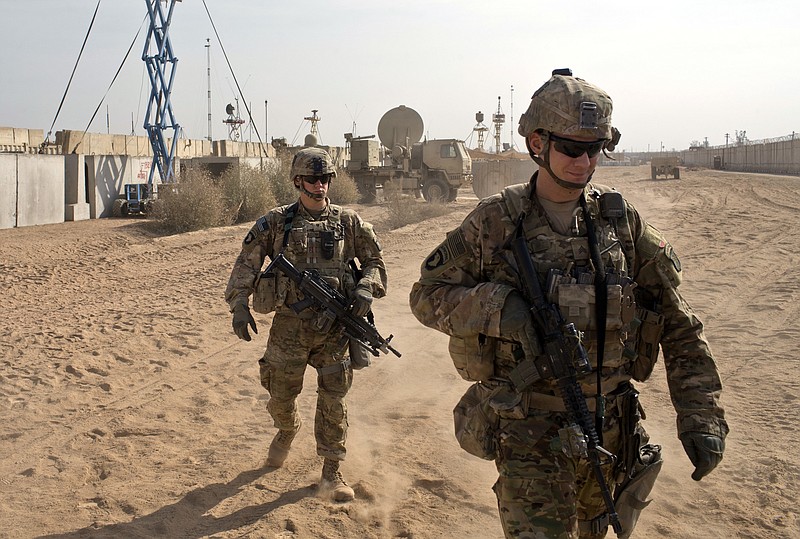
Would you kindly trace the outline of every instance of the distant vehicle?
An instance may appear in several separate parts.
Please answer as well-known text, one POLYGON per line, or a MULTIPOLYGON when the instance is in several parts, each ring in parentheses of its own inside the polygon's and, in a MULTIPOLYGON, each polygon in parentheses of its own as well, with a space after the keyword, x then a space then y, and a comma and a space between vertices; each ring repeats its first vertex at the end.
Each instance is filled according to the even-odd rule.
POLYGON ((651 157, 651 179, 655 180, 659 176, 667 176, 672 175, 676 179, 680 179, 680 171, 679 167, 680 161, 677 156, 666 156, 662 157, 651 157))
POLYGON ((405 191, 413 192, 417 197, 422 196, 427 201, 447 202, 455 200, 459 188, 472 183, 472 161, 462 140, 453 139, 437 139, 420 141, 423 133, 423 124, 421 116, 411 108, 401 105, 386 112, 381 119, 378 126, 379 141, 373 140, 375 136, 355 137, 350 133, 345 134, 345 139, 350 148, 350 158, 346 171, 354 178, 363 202, 374 202, 383 188, 391 182, 405 191))

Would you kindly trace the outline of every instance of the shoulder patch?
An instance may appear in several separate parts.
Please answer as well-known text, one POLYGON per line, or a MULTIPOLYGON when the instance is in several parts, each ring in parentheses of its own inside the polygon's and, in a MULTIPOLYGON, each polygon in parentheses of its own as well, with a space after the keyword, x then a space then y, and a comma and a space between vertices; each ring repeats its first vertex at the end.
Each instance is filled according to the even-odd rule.
POLYGON ((423 265, 424 269, 428 271, 433 271, 447 263, 460 257, 467 253, 467 249, 464 237, 463 231, 459 228, 447 234, 445 241, 441 244, 428 256, 423 265))

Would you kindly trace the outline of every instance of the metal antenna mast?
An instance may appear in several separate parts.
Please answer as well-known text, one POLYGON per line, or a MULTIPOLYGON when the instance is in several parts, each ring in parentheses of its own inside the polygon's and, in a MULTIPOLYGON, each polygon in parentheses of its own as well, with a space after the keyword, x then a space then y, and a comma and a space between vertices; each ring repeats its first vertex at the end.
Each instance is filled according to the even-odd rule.
POLYGON ((484 115, 482 111, 478 111, 475 116, 477 123, 473 128, 473 132, 476 132, 478 134, 477 143, 477 148, 482 151, 484 150, 484 145, 485 133, 490 129, 483 124, 484 119, 484 115))
POLYGON ((178 59, 174 56, 168 33, 174 7, 177 0, 146 0, 150 22, 150 26, 142 57, 146 65, 151 84, 151 93, 148 103, 144 126, 148 134, 153 151, 153 158, 148 183, 152 185, 155 171, 157 168, 162 183, 171 183, 174 179, 174 169, 173 164, 180 126, 175 119, 170 98, 178 59), (167 148, 163 130, 172 128, 173 132, 171 146, 167 148), (169 4, 167 14, 162 7, 162 2, 169 4))
POLYGON ((207 69, 208 89, 207 93, 208 99, 208 141, 212 141, 212 103, 211 80, 210 52, 210 38, 207 38, 205 47, 207 50, 207 69))
POLYGON ((498 96, 498 105, 497 112, 493 116, 492 121, 495 127, 495 147, 497 154, 501 153, 501 138, 502 126, 505 122, 505 114, 501 112, 500 101, 502 97, 498 96))

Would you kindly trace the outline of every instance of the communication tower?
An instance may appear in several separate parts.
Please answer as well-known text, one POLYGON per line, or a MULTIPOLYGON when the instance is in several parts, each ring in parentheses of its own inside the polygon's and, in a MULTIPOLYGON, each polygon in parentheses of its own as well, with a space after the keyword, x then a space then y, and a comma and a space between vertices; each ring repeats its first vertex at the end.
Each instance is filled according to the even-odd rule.
POLYGON ((318 109, 312 109, 312 115, 303 119, 311 122, 311 134, 319 140, 318 126, 318 122, 321 121, 321 117, 317 116, 318 109))
POLYGON ((473 129, 473 132, 477 133, 477 148, 482 151, 484 150, 484 141, 485 133, 490 129, 483 124, 484 119, 484 115, 481 110, 475 114, 475 118, 477 122, 473 129))
POLYGON ((236 107, 229 103, 226 107, 227 118, 222 122, 228 126, 228 136, 230 141, 238 141, 240 137, 240 126, 245 123, 240 117, 238 110, 238 98, 236 98, 236 107))
POLYGON ((500 104, 501 97, 498 95, 498 103, 497 112, 493 116, 492 121, 495 127, 495 153, 501 153, 501 142, 502 126, 505 122, 505 114, 502 112, 500 104))

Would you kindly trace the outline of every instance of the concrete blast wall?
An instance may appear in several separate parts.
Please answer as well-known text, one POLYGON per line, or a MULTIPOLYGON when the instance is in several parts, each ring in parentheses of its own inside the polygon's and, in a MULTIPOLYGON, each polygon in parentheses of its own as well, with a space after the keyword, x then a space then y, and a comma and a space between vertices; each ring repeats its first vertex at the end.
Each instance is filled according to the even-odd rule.
POLYGON ((7 228, 64 222, 64 156, 17 154, 0 154, 0 228, 7 228))
POLYGON ((710 168, 714 167, 715 157, 719 159, 721 168, 725 170, 796 175, 800 174, 800 135, 777 140, 726 146, 693 149, 680 152, 681 157, 685 165, 701 166, 710 168))
MULTIPOLYGON (((84 155, 85 165, 88 203, 90 218, 111 217, 113 201, 122 193, 124 184, 131 183, 147 183, 152 162, 151 157, 135 157, 124 155, 84 155)), ((157 173, 153 182, 159 183, 157 173)))
POLYGON ((480 199, 499 192, 504 188, 510 185, 527 182, 538 167, 531 159, 502 159, 498 160, 484 159, 476 159, 472 161, 473 183, 473 191, 480 199))

